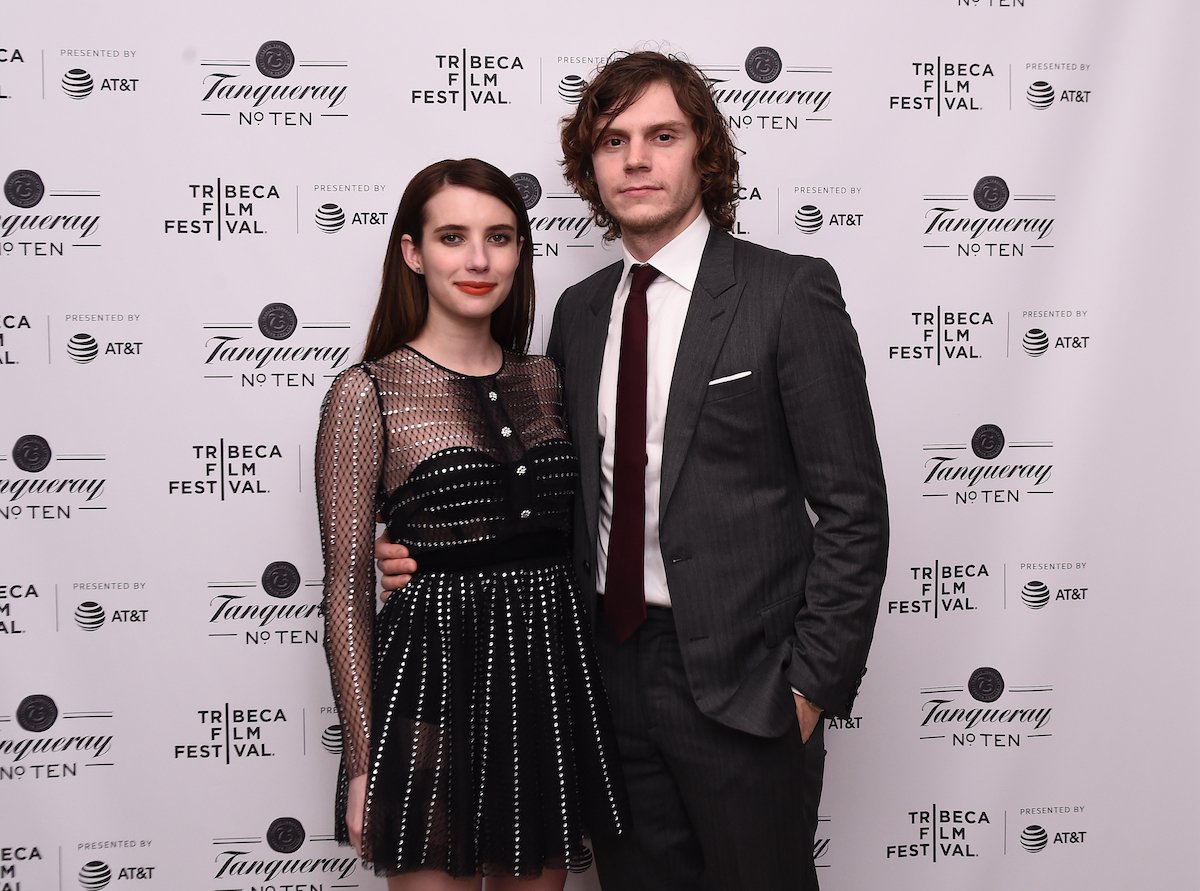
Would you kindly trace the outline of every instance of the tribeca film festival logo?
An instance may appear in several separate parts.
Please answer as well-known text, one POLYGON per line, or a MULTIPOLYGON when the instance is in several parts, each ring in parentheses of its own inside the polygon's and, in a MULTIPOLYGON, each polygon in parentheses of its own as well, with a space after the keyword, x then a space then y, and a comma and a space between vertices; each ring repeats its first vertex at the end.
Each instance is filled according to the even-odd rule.
POLYGON ((213 184, 188 184, 193 207, 199 209, 199 216, 191 219, 164 219, 164 234, 215 237, 218 241, 243 236, 258 237, 268 234, 263 212, 281 208, 281 195, 277 185, 262 183, 228 183, 218 178, 213 184))
POLYGON ((525 65, 520 56, 515 54, 489 54, 463 48, 453 52, 433 54, 436 71, 434 84, 410 88, 410 102, 415 105, 452 106, 464 111, 478 107, 511 105, 515 100, 515 89, 526 86, 525 65))
MULTIPOLYGON (((191 445, 191 454, 198 476, 191 479, 168 480, 168 494, 184 496, 212 496, 221 501, 268 495, 273 491, 265 484, 269 481, 279 484, 288 464, 279 443, 260 442, 256 443, 230 442, 221 437, 216 444, 191 445)), ((297 463, 301 459, 297 447, 297 463)))
POLYGON ((519 172, 509 176, 530 214, 530 225, 536 239, 533 243, 533 256, 538 257, 558 257, 562 248, 595 248, 597 244, 592 216, 583 201, 572 191, 546 192, 538 178, 533 173, 519 172), (540 204, 543 210, 539 215, 533 212, 540 204))
POLYGON ((14 75, 21 70, 18 66, 25 67, 25 55, 19 47, 10 47, 0 46, 0 87, 0 102, 14 98, 11 83, 15 79, 14 75))
POLYGON ((49 190, 40 174, 30 169, 18 169, 9 173, 4 182, 4 197, 8 206, 0 215, 0 259, 15 257, 64 257, 68 248, 76 249, 97 248, 102 245, 92 240, 102 219, 93 207, 83 212, 85 204, 100 197, 99 191, 72 189, 49 190))
POLYGON ((209 607, 209 638, 239 641, 246 646, 279 645, 316 645, 319 641, 318 626, 321 620, 320 591, 323 583, 321 578, 303 580, 295 565, 286 561, 274 561, 267 566, 258 580, 213 581, 206 584, 210 594, 209 607), (293 596, 303 587, 317 593, 317 602, 292 601, 293 596))
MULTIPOLYGON (((924 112, 939 117, 945 115, 980 112, 987 108, 1002 108, 1004 100, 1003 78, 996 78, 997 67, 1003 72, 1006 66, 995 65, 989 61, 950 59, 939 56, 932 60, 915 60, 910 62, 909 80, 896 93, 888 97, 888 110, 897 111, 924 112)), ((1011 66, 1007 66, 1007 73, 1011 78, 1011 66)))
POLYGON ((349 331, 351 323, 343 321, 300 321, 294 309, 287 303, 273 302, 263 306, 254 322, 247 320, 204 323, 203 365, 205 381, 235 382, 244 389, 314 388, 320 378, 323 388, 345 364, 350 354, 350 347, 344 344, 304 343, 305 339, 321 336, 308 332, 349 331), (298 331, 304 333, 293 340, 298 331))
POLYGON ((7 312, 0 316, 0 366, 13 366, 21 364, 20 353, 16 348, 21 345, 32 349, 37 339, 28 315, 20 313, 7 312))
POLYGON ((1054 687, 1046 685, 1007 686, 1002 674, 994 667, 978 667, 971 674, 965 686, 938 686, 919 690, 925 699, 921 706, 921 741, 950 741, 951 747, 983 748, 988 749, 1021 747, 1026 741, 1046 739, 1052 736, 1049 728, 1054 708, 1046 702, 1054 687), (965 691, 970 699, 962 696, 965 691))
POLYGON ((984 344, 990 335, 994 341, 1004 335, 996 327, 992 312, 984 310, 951 310, 937 304, 933 310, 917 310, 908 312, 912 327, 912 342, 903 344, 889 344, 888 359, 904 361, 915 360, 933 363, 938 366, 963 361, 977 360, 983 357, 984 344))
POLYGON ((113 713, 106 711, 85 711, 61 712, 56 701, 46 694, 31 694, 20 700, 14 715, 0 714, 0 782, 15 780, 63 779, 78 776, 80 767, 114 767, 111 758, 115 738, 107 731, 103 722, 113 719, 113 713))
POLYGON ((103 97, 107 95, 124 98, 136 93, 142 77, 133 77, 126 71, 117 71, 118 67, 132 62, 137 56, 137 50, 93 48, 84 49, 62 48, 59 52, 60 59, 69 60, 68 64, 79 65, 85 64, 89 67, 71 67, 60 78, 59 85, 63 94, 72 101, 86 100, 90 97, 103 97), (88 62, 76 62, 77 59, 88 59, 88 62))
POLYGON ((885 859, 916 858, 935 862, 960 858, 975 858, 980 856, 979 843, 991 841, 995 833, 991 817, 985 809, 954 809, 934 804, 926 808, 921 808, 907 812, 910 830, 916 834, 907 841, 887 845, 885 859))
POLYGON ((1014 450, 1043 450, 1053 448, 1053 443, 1046 441, 1008 441, 1002 429, 997 424, 983 424, 976 428, 969 443, 941 443, 922 446, 924 451, 931 454, 925 459, 923 485, 928 487, 921 495, 925 498, 947 498, 957 505, 992 504, 1016 504, 1025 496, 1054 494, 1046 485, 1052 474, 1054 464, 1010 460, 1014 450), (989 488, 1000 484, 1003 488, 989 488), (998 460, 1004 454, 1005 460, 998 460))
POLYGON ((386 186, 382 184, 341 183, 337 184, 315 184, 312 190, 325 198, 330 193, 339 193, 345 195, 338 201, 324 201, 312 214, 313 223, 321 233, 332 235, 342 231, 347 227, 386 227, 392 211, 372 204, 369 208, 362 206, 368 194, 377 195, 386 191, 386 186))
POLYGON ((252 59, 201 60, 202 77, 201 116, 232 120, 240 126, 312 127, 316 122, 349 117, 344 106, 350 86, 338 82, 349 66, 346 61, 333 60, 297 59, 291 47, 282 40, 268 40, 260 46, 252 59))
POLYGON ((30 631, 29 621, 36 619, 38 612, 45 612, 40 602, 41 594, 36 583, 31 581, 0 583, 0 640, 30 631))
POLYGON ((996 584, 986 563, 960 563, 935 561, 930 565, 908 567, 912 577, 903 581, 911 584, 900 598, 887 600, 886 614, 900 616, 921 616, 936 619, 953 614, 971 613, 981 609, 983 603, 994 599, 996 584))
POLYGON ((293 735, 287 714, 283 708, 275 705, 260 707, 237 707, 225 702, 218 708, 204 708, 195 710, 199 727, 199 740, 180 743, 173 746, 173 755, 176 760, 198 760, 229 764, 236 760, 275 758, 281 744, 286 746, 293 735))
POLYGON ((358 882, 348 881, 358 870, 357 858, 351 850, 338 847, 334 835, 308 835, 302 823, 294 817, 282 816, 271 821, 264 836, 246 836, 214 838, 212 843, 217 849, 213 879, 219 883, 220 891, 243 891, 242 884, 248 889, 316 889, 326 887, 341 889, 358 888, 358 882), (268 851, 263 851, 264 842, 268 851))
MULTIPOLYGON (((0 891, 20 891, 26 887, 30 888, 53 887, 54 877, 39 845, 29 843, 23 838, 18 841, 8 838, 0 840, 0 891)), ((55 850, 51 846, 48 850, 55 850)))
POLYGON ((833 94, 829 83, 833 73, 832 67, 806 64, 786 66, 779 52, 769 46, 758 46, 750 50, 742 64, 697 65, 710 82, 714 98, 732 130, 797 131, 805 123, 827 123, 832 121, 829 108, 833 94))
POLYGON ((1024 258, 1027 250, 1050 249, 1055 246, 1048 240, 1056 221, 1054 217, 1036 215, 1032 208, 1040 205, 1048 209, 1044 213, 1052 213, 1056 197, 1052 194, 1012 194, 1004 178, 989 175, 978 179, 970 196, 962 194, 936 194, 923 196, 923 201, 929 206, 924 215, 923 248, 951 250, 956 257, 1024 258), (1018 206, 1031 208, 1022 211, 1018 206))
POLYGON ((65 520, 76 518, 84 512, 107 510, 101 502, 107 480, 101 477, 56 475, 59 466, 106 461, 104 455, 76 453, 55 455, 47 439, 37 434, 24 434, 16 440, 9 455, 0 454, 0 519, 65 520), (51 474, 42 476, 49 469, 51 474))
POLYGON ((1079 823, 1085 810, 1085 805, 1056 805, 1049 806, 1024 807, 1019 809, 1019 816, 1025 819, 1035 818, 1038 822, 1026 824, 1020 830, 1018 841, 1020 848, 1029 854, 1039 854, 1051 845, 1061 845, 1074 846, 1085 844, 1087 835, 1090 830, 1080 829, 1079 823))

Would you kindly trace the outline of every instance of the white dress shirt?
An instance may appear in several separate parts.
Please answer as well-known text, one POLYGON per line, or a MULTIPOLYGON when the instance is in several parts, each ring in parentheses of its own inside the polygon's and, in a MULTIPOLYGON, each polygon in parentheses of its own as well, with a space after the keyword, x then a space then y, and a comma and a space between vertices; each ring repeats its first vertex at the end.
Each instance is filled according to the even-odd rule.
MULTIPOLYGON (((645 477, 645 597, 648 605, 671 606, 659 540, 659 495, 665 420, 673 371, 684 322, 710 228, 709 219, 702 211, 694 222, 647 261, 661 273, 647 289, 648 326, 647 349, 647 463, 645 477)), ((617 381, 624 309, 631 285, 630 268, 639 262, 625 250, 623 275, 613 301, 600 379, 597 410, 601 458, 601 488, 597 566, 598 592, 604 592, 607 570, 607 555, 612 509, 615 436, 609 435, 615 428, 617 381)))

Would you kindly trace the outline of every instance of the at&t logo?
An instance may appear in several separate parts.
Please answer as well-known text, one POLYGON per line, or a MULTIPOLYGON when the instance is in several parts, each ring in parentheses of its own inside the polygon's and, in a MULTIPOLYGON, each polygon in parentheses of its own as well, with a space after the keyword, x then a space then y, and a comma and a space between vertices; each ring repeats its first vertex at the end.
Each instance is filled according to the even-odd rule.
MULTIPOLYGON (((94 362, 101 354, 101 344, 91 333, 80 332, 71 336, 66 345, 66 351, 69 358, 73 363, 86 365, 94 362)), ((108 341, 104 343, 103 353, 104 357, 119 357, 140 356, 144 341, 108 341)))
MULTIPOLYGON (((81 100, 86 99, 96 91, 96 81, 87 70, 80 68, 72 68, 65 73, 61 80, 61 87, 65 95, 72 100, 81 100)), ((117 77, 105 77, 100 79, 98 92, 126 93, 136 93, 140 78, 117 77)))

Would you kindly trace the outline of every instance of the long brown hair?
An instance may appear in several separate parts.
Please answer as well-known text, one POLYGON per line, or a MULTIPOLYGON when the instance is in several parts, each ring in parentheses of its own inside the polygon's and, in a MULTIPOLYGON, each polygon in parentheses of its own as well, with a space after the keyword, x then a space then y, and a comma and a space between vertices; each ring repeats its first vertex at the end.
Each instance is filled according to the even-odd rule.
POLYGON ((635 103, 652 83, 664 81, 670 85, 680 109, 688 115, 698 140, 698 149, 694 162, 701 179, 701 197, 705 212, 713 224, 728 231, 733 228, 738 197, 739 163, 727 122, 718 109, 706 77, 691 63, 652 50, 611 56, 585 90, 574 114, 563 119, 560 137, 564 157, 562 163, 565 179, 589 205, 597 225, 608 229, 604 237, 607 242, 621 235, 620 226, 604 206, 594 175, 592 157, 604 124, 635 103))
POLYGON ((479 159, 468 158, 460 160, 443 160, 425 167, 408 184, 399 203, 385 256, 380 295, 370 326, 363 355, 363 361, 375 361, 415 338, 424 326, 428 312, 428 293, 424 277, 413 272, 404 261, 401 246, 403 236, 408 235, 419 248, 422 242, 426 205, 433 196, 447 186, 463 186, 497 198, 515 212, 518 235, 522 240, 519 262, 508 298, 491 316, 491 335, 504 348, 522 354, 528 349, 532 331, 535 302, 532 235, 527 211, 517 187, 500 169, 479 159))

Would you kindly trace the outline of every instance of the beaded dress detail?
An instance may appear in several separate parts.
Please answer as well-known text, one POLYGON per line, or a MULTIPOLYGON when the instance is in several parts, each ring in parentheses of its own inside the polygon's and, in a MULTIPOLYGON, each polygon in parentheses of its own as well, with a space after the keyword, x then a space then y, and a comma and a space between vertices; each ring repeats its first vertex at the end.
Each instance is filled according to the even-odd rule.
POLYGON ((627 812, 607 705, 568 553, 577 463, 564 426, 558 370, 550 359, 507 353, 497 374, 480 377, 457 374, 406 346, 375 362, 351 367, 336 378, 323 404, 316 456, 317 497, 325 562, 325 644, 344 740, 334 819, 339 841, 348 842, 344 818, 347 778, 367 773, 363 858, 381 875, 432 867, 454 874, 535 875, 545 868, 585 869, 591 859, 582 835, 623 830, 627 812), (405 544, 419 565, 414 578, 375 614, 375 512, 383 513, 391 539, 405 544))

